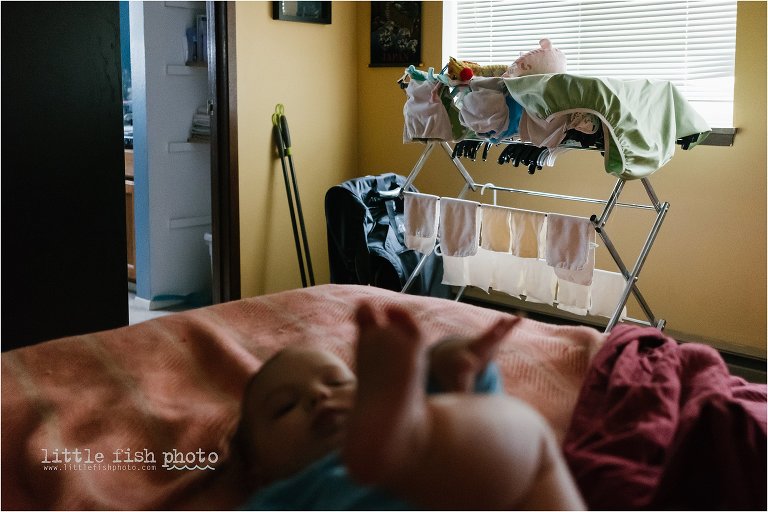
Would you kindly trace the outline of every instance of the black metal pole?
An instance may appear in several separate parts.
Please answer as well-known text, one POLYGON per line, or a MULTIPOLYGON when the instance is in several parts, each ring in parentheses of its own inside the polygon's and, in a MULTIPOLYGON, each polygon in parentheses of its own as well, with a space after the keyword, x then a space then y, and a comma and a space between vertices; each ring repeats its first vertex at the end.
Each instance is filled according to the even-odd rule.
POLYGON ((293 231, 301 279, 303 287, 307 287, 307 282, 297 226, 289 180, 288 172, 285 161, 285 157, 286 153, 283 139, 278 119, 273 116, 274 131, 282 168, 286 191, 293 231))
POLYGON ((290 134, 287 122, 285 115, 280 115, 280 122, 282 134, 282 139, 289 164, 297 210, 305 254, 305 258, 311 287, 315 284, 308 242, 302 209, 300 200, 300 196, 292 156, 290 134))

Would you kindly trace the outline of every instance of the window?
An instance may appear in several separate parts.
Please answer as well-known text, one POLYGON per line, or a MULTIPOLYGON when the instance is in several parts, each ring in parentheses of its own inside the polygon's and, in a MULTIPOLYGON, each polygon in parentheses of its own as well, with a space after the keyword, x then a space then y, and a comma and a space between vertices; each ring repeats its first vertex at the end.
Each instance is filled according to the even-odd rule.
POLYGON ((735 40, 736 36, 736 1, 650 1, 646 0, 608 1, 587 0, 543 1, 487 1, 444 2, 443 50, 445 63, 450 56, 485 64, 511 64, 520 54, 536 48, 540 39, 549 38, 554 46, 567 56, 568 73, 628 79, 645 78, 671 81, 713 127, 732 127, 735 40))

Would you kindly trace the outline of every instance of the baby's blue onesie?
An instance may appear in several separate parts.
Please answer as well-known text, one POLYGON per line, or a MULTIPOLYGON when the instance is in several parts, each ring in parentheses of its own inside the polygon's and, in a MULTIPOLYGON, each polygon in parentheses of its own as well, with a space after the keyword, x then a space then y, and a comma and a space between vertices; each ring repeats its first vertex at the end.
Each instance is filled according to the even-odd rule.
MULTIPOLYGON (((349 476, 338 453, 332 453, 315 462, 294 476, 274 483, 254 493, 243 506, 242 510, 414 510, 413 506, 379 489, 356 484, 349 476)), ((474 392, 483 394, 500 393, 503 389, 500 373, 495 363, 490 363, 476 379, 474 392)), ((428 393, 440 393, 440 388, 431 380, 427 386, 428 393)))

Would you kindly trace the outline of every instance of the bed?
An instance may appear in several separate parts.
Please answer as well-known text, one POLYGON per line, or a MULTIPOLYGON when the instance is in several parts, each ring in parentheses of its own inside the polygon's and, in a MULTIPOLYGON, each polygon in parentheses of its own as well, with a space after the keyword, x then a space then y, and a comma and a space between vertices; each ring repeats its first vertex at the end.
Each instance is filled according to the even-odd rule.
MULTIPOLYGON (((395 302, 413 311, 430 344, 448 334, 472 334, 506 313, 443 299, 409 295, 360 285, 319 285, 201 308, 118 329, 55 340, 2 353, 2 509, 234 509, 245 500, 242 460, 229 444, 238 420, 240 399, 246 381, 272 353, 289 344, 311 344, 331 349, 351 364, 356 331, 352 314, 363 301, 379 307, 395 302)), ((722 413, 717 425, 731 420, 730 431, 715 443, 721 447, 708 462, 722 464, 713 474, 751 476, 733 484, 732 477, 711 485, 713 490, 738 490, 723 494, 733 503, 765 508, 765 388, 730 376, 715 351, 696 346, 714 362, 703 364, 704 355, 673 356, 678 345, 655 330, 620 326, 607 335, 589 327, 553 325, 524 318, 502 344, 498 357, 507 392, 529 402, 547 418, 563 446, 588 503, 622 505, 615 508, 635 508, 659 504, 641 501, 651 490, 664 489, 669 503, 680 496, 668 489, 670 477, 685 480, 686 457, 667 457, 669 446, 685 455, 702 445, 680 439, 681 425, 690 433, 699 431, 681 420, 711 418, 717 411, 697 415, 694 407, 673 411, 695 395, 697 404, 711 403, 715 394, 722 413), (612 401, 627 394, 612 379, 613 367, 642 373, 653 358, 636 356, 642 353, 667 361, 664 372, 652 372, 652 380, 666 378, 667 388, 686 389, 668 401, 635 395, 635 415, 616 416, 612 401), (641 460, 625 446, 642 442, 625 435, 650 421, 664 425, 665 436, 655 436, 654 460, 641 460), (688 367, 694 359, 710 386, 704 395, 692 394, 692 382, 703 377, 688 367), (631 489, 632 495, 613 492, 611 502, 592 479, 614 479, 610 489, 631 489), (642 482, 633 482, 631 468, 645 467, 642 482), (740 451, 728 459, 725 448, 740 451), (600 439, 612 440, 610 446, 594 442, 600 439), (762 487, 762 505, 755 502, 762 487)))

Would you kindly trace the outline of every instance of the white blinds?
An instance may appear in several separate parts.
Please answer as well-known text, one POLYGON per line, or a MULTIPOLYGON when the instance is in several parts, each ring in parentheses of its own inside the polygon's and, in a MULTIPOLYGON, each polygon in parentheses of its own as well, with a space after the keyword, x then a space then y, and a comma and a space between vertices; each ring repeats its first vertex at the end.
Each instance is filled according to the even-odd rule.
POLYGON ((644 78, 668 80, 674 83, 694 106, 715 127, 732 127, 733 77, 736 24, 736 0, 712 1, 655 1, 651 0, 599 1, 594 0, 510 1, 487 0, 475 1, 445 2, 444 54, 485 64, 510 64, 522 53, 538 47, 538 40, 546 37, 567 56, 568 73, 619 78, 644 78))

